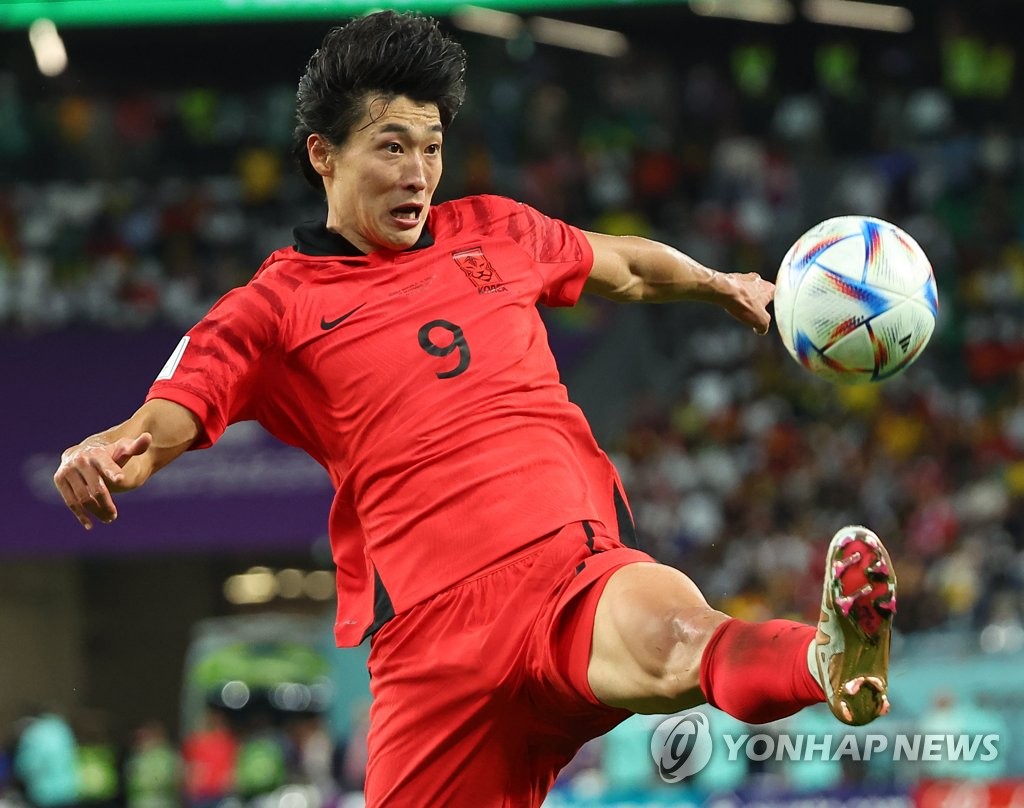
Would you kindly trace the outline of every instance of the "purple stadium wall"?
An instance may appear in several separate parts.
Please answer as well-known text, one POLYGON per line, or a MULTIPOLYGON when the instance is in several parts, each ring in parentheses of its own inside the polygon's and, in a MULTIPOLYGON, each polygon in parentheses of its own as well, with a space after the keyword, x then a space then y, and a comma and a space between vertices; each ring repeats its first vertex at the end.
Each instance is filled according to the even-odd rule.
POLYGON ((181 336, 169 330, 105 332, 81 329, 29 337, 0 333, 0 365, 4 372, 2 480, 7 502, 0 520, 0 554, 37 555, 101 553, 132 554, 159 551, 228 551, 254 548, 303 550, 325 534, 332 492, 326 473, 305 454, 277 442, 255 424, 236 424, 211 450, 189 453, 155 477, 141 490, 119 497, 119 521, 85 532, 64 506, 51 482, 61 450, 83 437, 127 418, 142 401, 151 381, 181 336))

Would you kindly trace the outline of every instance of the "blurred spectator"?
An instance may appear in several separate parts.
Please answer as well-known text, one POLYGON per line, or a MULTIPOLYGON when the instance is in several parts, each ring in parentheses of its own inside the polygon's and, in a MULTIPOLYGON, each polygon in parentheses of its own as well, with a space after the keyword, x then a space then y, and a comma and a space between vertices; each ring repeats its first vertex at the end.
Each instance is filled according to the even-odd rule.
POLYGON ((178 752, 169 740, 165 727, 158 721, 151 721, 136 729, 132 745, 128 752, 124 768, 124 787, 126 808, 178 808, 182 805, 183 763, 178 752))
POLYGON ((239 743, 223 712, 217 708, 209 707, 204 717, 203 725, 185 739, 182 745, 182 755, 185 765, 185 794, 190 808, 214 808, 223 800, 234 793, 239 743))
POLYGON ((650 716, 634 715, 615 727, 602 738, 602 768, 607 789, 612 794, 617 795, 646 790, 656 782, 656 771, 650 764, 650 750, 652 733, 657 724, 650 716))
POLYGON ((120 801, 120 789, 119 752, 110 735, 108 727, 108 716, 97 710, 85 710, 80 713, 76 722, 78 741, 77 758, 78 780, 78 798, 80 805, 92 808, 114 808, 120 801))
POLYGON ((54 712, 33 711, 19 722, 13 756, 13 774, 22 794, 29 804, 38 808, 57 808, 76 805, 79 797, 79 786, 77 760, 77 743, 70 726, 64 718, 54 712))
POLYGON ((286 723, 293 752, 293 760, 291 761, 289 779, 293 782, 315 785, 325 800, 334 795, 337 789, 333 770, 334 766, 335 748, 323 715, 314 713, 297 715, 286 723))
POLYGON ((1012 744, 1010 726, 999 713, 977 703, 963 704, 952 691, 947 690, 936 694, 931 707, 918 723, 917 731, 926 735, 944 736, 979 744, 978 754, 962 754, 963 759, 956 759, 955 755, 945 754, 938 760, 921 759, 922 775, 935 779, 962 780, 997 780, 1006 775, 1008 752, 1012 744), (993 760, 981 760, 987 748, 974 740, 988 735, 995 736, 995 747, 998 753, 993 760))
POLYGON ((235 793, 246 801, 269 793, 283 785, 286 779, 286 768, 284 740, 277 732, 268 715, 257 712, 249 717, 248 725, 239 738, 235 768, 235 793))
POLYGON ((341 754, 340 767, 340 782, 344 791, 362 791, 364 785, 368 755, 367 739, 369 730, 369 704, 360 703, 354 706, 353 710, 354 714, 349 735, 341 754))

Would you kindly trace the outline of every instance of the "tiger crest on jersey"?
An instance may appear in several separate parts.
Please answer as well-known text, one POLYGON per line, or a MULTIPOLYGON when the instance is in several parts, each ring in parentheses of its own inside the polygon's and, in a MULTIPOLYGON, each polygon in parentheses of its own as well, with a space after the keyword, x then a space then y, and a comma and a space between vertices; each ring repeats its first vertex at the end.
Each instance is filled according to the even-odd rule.
POLYGON ((507 291, 505 285, 497 271, 484 254, 482 248, 475 247, 451 253, 452 257, 461 270, 477 289, 479 294, 486 294, 507 291))

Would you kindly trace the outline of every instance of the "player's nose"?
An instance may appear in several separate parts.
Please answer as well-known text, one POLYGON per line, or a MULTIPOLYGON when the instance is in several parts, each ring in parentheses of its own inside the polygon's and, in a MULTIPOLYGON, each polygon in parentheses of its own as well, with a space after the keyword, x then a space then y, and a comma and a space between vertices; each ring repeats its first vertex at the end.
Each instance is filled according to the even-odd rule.
POLYGON ((424 160, 419 155, 410 155, 410 159, 406 161, 402 177, 403 187, 419 191, 427 188, 427 174, 424 160))

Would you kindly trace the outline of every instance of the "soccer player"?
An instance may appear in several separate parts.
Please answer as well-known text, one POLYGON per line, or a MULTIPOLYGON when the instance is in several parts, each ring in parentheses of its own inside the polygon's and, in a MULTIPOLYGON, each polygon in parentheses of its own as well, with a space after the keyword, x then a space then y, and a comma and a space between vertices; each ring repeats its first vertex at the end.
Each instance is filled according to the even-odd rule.
POLYGON ((884 547, 865 527, 842 528, 829 546, 819 629, 785 620, 749 624, 713 610, 689 578, 637 549, 631 516, 618 476, 560 382, 536 305, 572 306, 584 290, 624 302, 709 301, 760 333, 768 331, 773 285, 754 274, 720 273, 649 239, 590 234, 503 197, 479 196, 431 205, 442 170, 442 140, 464 96, 465 52, 428 17, 381 12, 332 30, 309 61, 297 92, 296 152, 306 179, 327 197, 326 220, 295 228, 295 244, 272 253, 247 285, 229 292, 183 339, 155 380, 144 404, 129 419, 66 450, 54 480, 69 507, 85 527, 118 516, 112 493, 134 489, 187 450, 211 446, 231 422, 254 418, 282 440, 305 450, 325 468, 337 490, 328 521, 338 583, 337 642, 349 646, 371 637, 372 706, 366 793, 369 806, 539 806, 559 771, 582 744, 634 713, 674 712, 706 701, 746 722, 767 722, 824 700, 844 723, 864 724, 887 710, 886 673, 896 582, 884 547))

